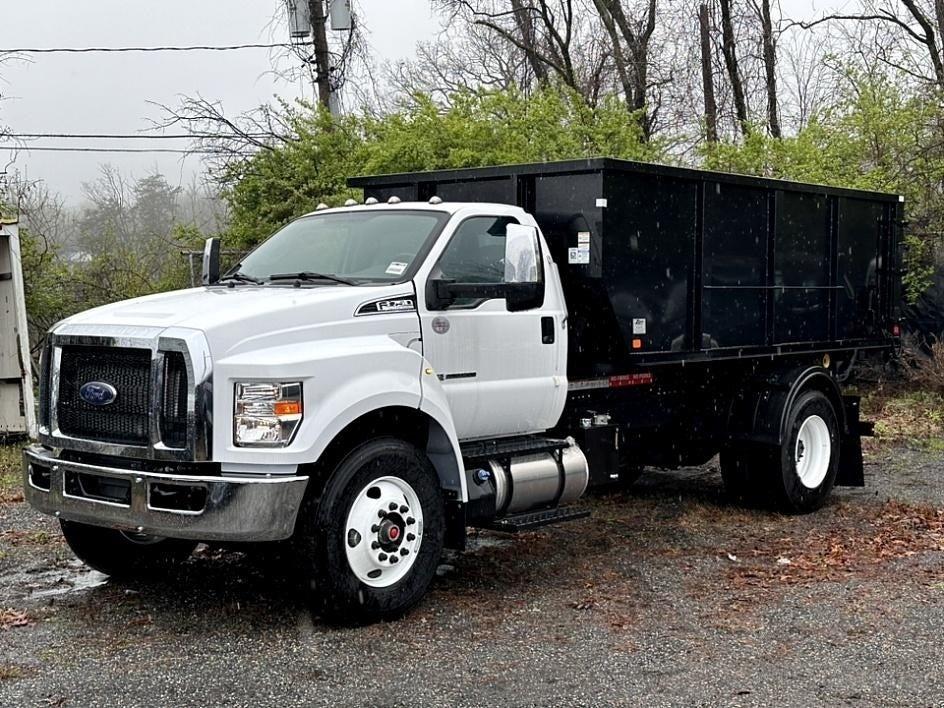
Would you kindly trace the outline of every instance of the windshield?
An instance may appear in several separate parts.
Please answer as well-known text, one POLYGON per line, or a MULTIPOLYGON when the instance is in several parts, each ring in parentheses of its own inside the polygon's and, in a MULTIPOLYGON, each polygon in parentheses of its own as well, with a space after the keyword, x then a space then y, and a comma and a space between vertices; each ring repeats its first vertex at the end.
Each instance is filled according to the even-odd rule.
POLYGON ((273 276, 295 273, 324 274, 356 282, 391 282, 401 280, 429 238, 440 229, 450 216, 446 212, 423 211, 372 211, 340 212, 304 217, 289 224, 277 232, 244 259, 238 269, 239 274, 267 280, 273 276))

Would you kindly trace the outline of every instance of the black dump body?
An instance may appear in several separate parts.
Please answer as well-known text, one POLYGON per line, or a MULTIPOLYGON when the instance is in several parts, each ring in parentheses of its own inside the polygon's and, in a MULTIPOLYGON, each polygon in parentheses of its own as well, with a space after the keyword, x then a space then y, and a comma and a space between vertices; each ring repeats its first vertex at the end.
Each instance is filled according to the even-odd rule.
POLYGON ((349 185, 363 188, 365 197, 424 201, 435 195, 446 201, 494 202, 519 205, 536 217, 558 265, 570 313, 569 377, 573 380, 626 374, 662 364, 807 354, 889 349, 893 346, 892 325, 897 322, 900 278, 896 265, 904 205, 898 196, 601 158, 587 160, 351 178, 349 185))

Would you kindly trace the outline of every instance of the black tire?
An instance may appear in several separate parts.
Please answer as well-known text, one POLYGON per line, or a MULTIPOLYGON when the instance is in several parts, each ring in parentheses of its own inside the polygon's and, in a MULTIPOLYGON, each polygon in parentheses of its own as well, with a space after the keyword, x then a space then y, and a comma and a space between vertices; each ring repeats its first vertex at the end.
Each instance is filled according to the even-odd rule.
POLYGON ((768 456, 768 488, 774 506, 787 513, 802 514, 817 510, 823 505, 834 487, 839 466, 840 434, 838 419, 833 405, 821 391, 811 390, 800 394, 794 403, 788 416, 783 443, 780 448, 768 456), (829 459, 824 478, 815 487, 808 487, 801 481, 795 457, 800 430, 804 423, 815 415, 824 422, 828 430, 829 448, 829 459))
POLYGON ((295 538, 305 590, 314 612, 329 622, 346 624, 371 622, 399 617, 417 603, 426 593, 434 577, 442 553, 445 525, 444 503, 438 478, 428 458, 415 447, 399 439, 385 437, 366 442, 347 454, 334 469, 320 495, 310 494, 301 511, 295 538), (390 586, 373 587, 361 581, 350 567, 346 550, 348 539, 347 519, 356 499, 373 481, 383 477, 395 477, 407 483, 417 495, 422 511, 423 527, 420 544, 407 574, 390 586))
POLYGON ((800 394, 789 412, 783 442, 779 447, 751 446, 733 447, 722 450, 720 459, 722 477, 728 494, 738 502, 753 506, 773 508, 786 513, 802 514, 814 511, 822 506, 834 486, 839 464, 839 426, 835 410, 827 397, 821 391, 811 390, 800 394), (795 457, 799 432, 805 421, 812 416, 817 416, 827 425, 830 447, 829 461, 824 478, 814 487, 808 487, 801 481, 795 457))
POLYGON ((73 552, 83 563, 96 570, 118 579, 130 579, 138 577, 152 576, 186 560, 197 546, 196 541, 150 537, 65 520, 61 520, 60 525, 67 543, 73 552))

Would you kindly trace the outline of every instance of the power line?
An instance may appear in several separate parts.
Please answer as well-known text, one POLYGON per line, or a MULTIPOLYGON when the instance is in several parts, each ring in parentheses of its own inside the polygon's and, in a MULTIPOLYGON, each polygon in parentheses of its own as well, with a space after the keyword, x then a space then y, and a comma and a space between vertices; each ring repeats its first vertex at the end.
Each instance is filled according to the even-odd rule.
POLYGON ((235 135, 204 133, 184 134, 118 134, 88 133, 0 133, 0 139, 91 139, 95 140, 130 139, 170 139, 174 140, 187 139, 233 139, 256 138, 268 138, 272 135, 264 133, 248 133, 241 135, 235 135))
POLYGON ((194 154, 212 155, 231 154, 226 151, 196 149, 192 150, 161 148, 113 148, 83 147, 43 146, 39 147, 29 146, 0 146, 0 150, 21 150, 25 152, 39 151, 50 152, 74 152, 97 153, 157 153, 189 155, 194 154))
POLYGON ((92 47, 70 48, 59 47, 45 48, 24 48, 0 49, 0 56, 7 54, 42 54, 65 53, 73 54, 96 53, 146 53, 161 52, 226 51, 253 49, 264 49, 289 48, 296 45, 284 43, 275 43, 271 44, 242 44, 215 46, 207 45, 173 46, 131 47, 92 47))

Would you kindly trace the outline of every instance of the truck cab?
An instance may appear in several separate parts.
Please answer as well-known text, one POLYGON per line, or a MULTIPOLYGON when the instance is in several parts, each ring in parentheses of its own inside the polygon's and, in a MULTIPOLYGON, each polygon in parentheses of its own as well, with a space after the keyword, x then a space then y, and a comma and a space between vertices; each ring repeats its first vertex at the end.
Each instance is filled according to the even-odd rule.
MULTIPOLYGON (((556 426, 567 400, 567 312, 556 267, 534 218, 514 205, 434 202, 430 203, 379 203, 316 211, 288 224, 222 277, 210 273, 204 287, 144 297, 87 311, 61 322, 49 333, 42 374, 39 444, 25 451, 25 488, 32 505, 61 519, 65 535, 78 555, 105 572, 119 574, 190 552, 195 541, 252 542, 286 540, 313 523, 320 495, 347 456, 366 442, 382 440, 415 463, 440 515, 425 514, 424 546, 406 521, 418 517, 419 494, 410 484, 362 485, 371 522, 351 529, 370 552, 358 577, 385 590, 393 551, 412 551, 415 558, 399 555, 397 574, 414 562, 421 547, 434 555, 450 537, 461 543, 471 485, 496 481, 486 469, 473 481, 463 462, 461 444, 533 436, 556 426), (396 506, 397 521, 379 541, 380 513, 396 506)), ((573 482, 561 486, 562 465, 543 449, 529 495, 523 481, 516 509, 577 497, 586 487, 586 463, 567 466, 573 482)), ((310 540, 326 532, 321 524, 301 533, 310 540)), ((311 573, 328 573, 320 560, 311 573)))

